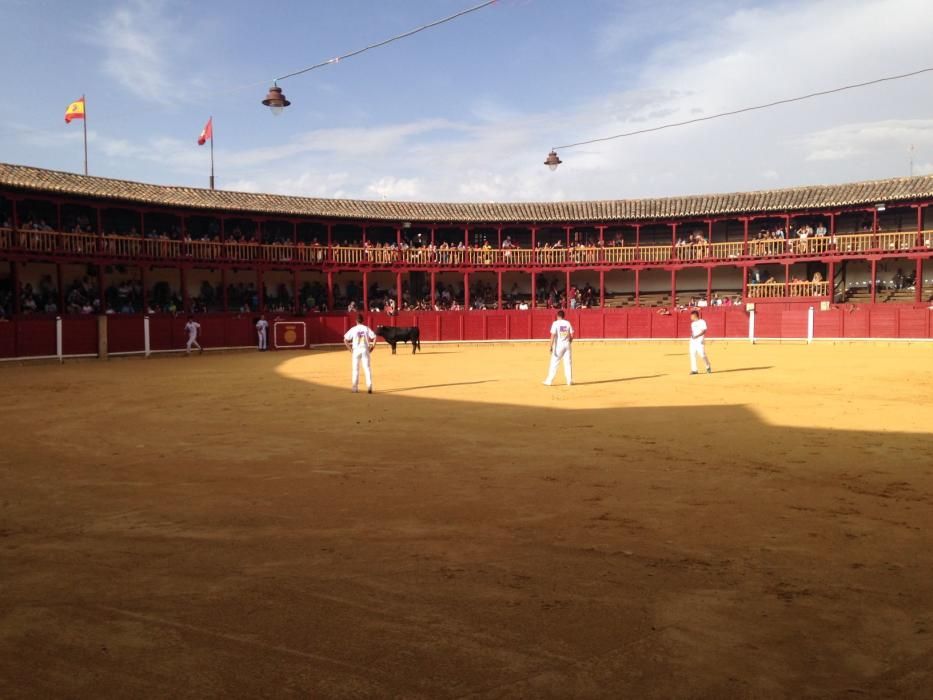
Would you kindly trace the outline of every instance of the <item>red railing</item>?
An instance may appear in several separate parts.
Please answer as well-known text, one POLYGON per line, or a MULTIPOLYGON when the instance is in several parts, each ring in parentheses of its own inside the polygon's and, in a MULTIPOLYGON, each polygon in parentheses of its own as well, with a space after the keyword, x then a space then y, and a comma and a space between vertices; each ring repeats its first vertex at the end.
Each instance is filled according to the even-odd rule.
POLYGON ((561 268, 579 266, 663 264, 776 258, 904 252, 933 249, 933 230, 918 232, 885 232, 788 239, 776 239, 673 245, 512 248, 501 249, 487 248, 428 247, 403 249, 374 246, 333 246, 275 243, 201 241, 24 230, 0 229, 0 250, 50 253, 70 257, 99 255, 112 258, 163 261, 183 261, 305 264, 342 267, 370 266, 383 268, 392 266, 438 268, 526 268, 530 267, 561 268))

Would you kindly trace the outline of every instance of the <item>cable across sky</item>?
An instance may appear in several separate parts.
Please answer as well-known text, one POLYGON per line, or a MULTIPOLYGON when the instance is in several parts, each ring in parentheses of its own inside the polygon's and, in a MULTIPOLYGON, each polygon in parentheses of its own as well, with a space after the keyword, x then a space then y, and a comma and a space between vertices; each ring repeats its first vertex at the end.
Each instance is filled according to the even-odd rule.
POLYGON ((415 28, 400 34, 347 53, 273 79, 277 82, 309 72, 313 70, 337 63, 348 58, 354 57, 363 53, 389 44, 452 21, 496 3, 499 0, 488 0, 477 5, 465 9, 446 17, 415 28))
POLYGON ((696 123, 768 108, 785 104, 797 102, 836 93, 916 76, 924 73, 933 72, 933 66, 897 75, 889 76, 790 98, 783 99, 759 105, 751 106, 678 122, 602 137, 552 147, 552 150, 565 149, 653 132, 684 126, 696 123))

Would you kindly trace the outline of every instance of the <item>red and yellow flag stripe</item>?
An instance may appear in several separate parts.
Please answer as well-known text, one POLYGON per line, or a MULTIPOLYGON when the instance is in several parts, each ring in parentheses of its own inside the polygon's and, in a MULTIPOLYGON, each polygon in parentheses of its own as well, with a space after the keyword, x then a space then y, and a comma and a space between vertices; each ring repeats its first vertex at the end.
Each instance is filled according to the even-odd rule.
POLYGON ((70 104, 66 110, 65 115, 65 122, 69 124, 72 119, 85 119, 85 99, 83 97, 78 100, 70 104))

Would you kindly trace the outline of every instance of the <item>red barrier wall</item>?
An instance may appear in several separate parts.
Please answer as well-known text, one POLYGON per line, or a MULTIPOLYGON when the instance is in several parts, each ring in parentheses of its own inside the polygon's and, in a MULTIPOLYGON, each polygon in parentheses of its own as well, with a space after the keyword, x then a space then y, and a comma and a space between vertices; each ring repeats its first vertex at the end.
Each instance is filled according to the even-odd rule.
POLYGON ((17 323, 8 321, 0 321, 0 358, 16 357, 16 341, 17 323))
MULTIPOLYGON (((547 339, 554 314, 550 310, 529 311, 447 312, 403 313, 394 318, 383 314, 364 314, 367 325, 418 326, 424 341, 463 341, 547 339)), ((814 338, 933 338, 933 312, 924 306, 904 305, 849 306, 814 313, 814 338)), ((689 314, 680 312, 664 316, 651 309, 593 310, 568 311, 566 316, 574 326, 579 339, 656 339, 689 337, 689 314)), ((56 355, 55 318, 31 316, 0 323, 0 358, 56 355)), ((229 316, 217 314, 196 317, 201 326, 200 344, 206 348, 255 346, 255 314, 229 316)), ((799 304, 756 305, 756 338, 802 339, 806 337, 808 306, 799 304)), ((267 316, 271 323, 278 319, 306 322, 309 345, 341 343, 343 334, 355 320, 352 314, 333 313, 294 317, 267 316)), ((112 353, 144 351, 143 316, 108 316, 108 347, 112 353)), ((97 317, 64 317, 63 322, 63 352, 68 355, 97 353, 97 317)), ((742 308, 714 308, 702 310, 712 338, 748 338, 748 314, 742 308)), ((152 350, 183 350, 187 339, 184 328, 187 318, 156 315, 150 317, 150 345, 152 350)))
POLYGON ((52 356, 57 355, 56 340, 56 326, 54 318, 37 318, 26 318, 15 321, 17 325, 16 334, 16 356, 21 357, 52 356))
POLYGON ((82 316, 78 317, 63 317, 62 341, 63 355, 96 355, 98 351, 98 320, 96 316, 82 316))

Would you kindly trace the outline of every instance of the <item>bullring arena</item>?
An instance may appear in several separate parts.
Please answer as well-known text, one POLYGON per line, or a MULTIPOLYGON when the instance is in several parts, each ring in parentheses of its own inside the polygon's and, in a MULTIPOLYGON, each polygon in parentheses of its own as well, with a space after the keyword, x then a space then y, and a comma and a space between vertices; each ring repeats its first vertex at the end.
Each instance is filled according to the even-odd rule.
POLYGON ((712 340, 713 375, 688 376, 684 343, 576 343, 574 387, 540 385, 548 357, 545 344, 427 345, 418 356, 379 345, 374 355, 375 395, 348 392, 348 354, 341 350, 208 354, 1 367, 2 383, 17 402, 3 405, 0 668, 0 693, 6 698, 67 695, 77 697, 198 697, 292 695, 307 697, 925 697, 933 680, 933 536, 930 531, 933 496, 933 380, 929 344, 759 344, 712 340))
POLYGON ((933 176, 714 196, 598 202, 475 205, 327 200, 158 186, 0 164, 0 377, 7 400, 0 404, 0 697, 587 698, 928 697, 933 677, 933 309, 933 176), (339 343, 359 309, 368 324, 419 328, 423 352, 374 350, 375 394, 349 392, 349 355, 339 343), (548 364, 547 337, 558 306, 575 328, 574 386, 541 386, 548 364), (712 374, 689 375, 690 309, 708 321, 712 374), (188 317, 200 324, 204 354, 183 355, 188 317), (264 315, 272 325, 272 350, 256 353, 256 324, 264 315))

